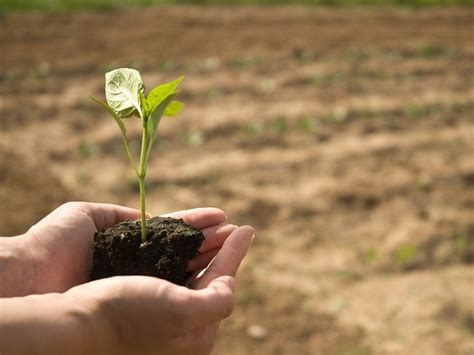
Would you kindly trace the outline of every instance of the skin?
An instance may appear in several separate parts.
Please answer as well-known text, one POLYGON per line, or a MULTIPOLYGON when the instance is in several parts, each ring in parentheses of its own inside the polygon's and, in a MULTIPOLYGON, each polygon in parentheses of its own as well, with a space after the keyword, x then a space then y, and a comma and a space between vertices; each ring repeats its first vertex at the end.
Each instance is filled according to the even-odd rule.
POLYGON ((115 205, 72 202, 58 208, 23 235, 11 238, 0 238, 0 298, 0 338, 0 354, 97 354, 103 353, 126 354, 134 353, 147 354, 209 354, 212 350, 220 321, 229 316, 233 309, 235 290, 235 274, 250 245, 254 231, 250 226, 239 227, 225 223, 226 216, 220 209, 206 208, 177 212, 167 215, 176 218, 183 218, 185 222, 203 231, 206 239, 200 250, 201 254, 189 263, 189 269, 197 275, 189 281, 190 288, 175 285, 160 279, 142 276, 121 276, 88 282, 88 273, 91 266, 91 250, 93 234, 98 230, 111 226, 123 220, 139 218, 139 211, 115 205))

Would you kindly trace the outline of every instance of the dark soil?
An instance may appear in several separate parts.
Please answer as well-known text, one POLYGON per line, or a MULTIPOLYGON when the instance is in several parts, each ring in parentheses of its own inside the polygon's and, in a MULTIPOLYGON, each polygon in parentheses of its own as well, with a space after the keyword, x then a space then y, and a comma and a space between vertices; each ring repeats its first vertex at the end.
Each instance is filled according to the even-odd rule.
POLYGON ((184 285, 190 274, 187 270, 188 262, 199 254, 199 249, 204 239, 202 232, 177 219, 161 217, 155 217, 147 220, 147 242, 141 242, 141 221, 129 221, 123 222, 95 234, 93 249, 93 266, 90 274, 91 280, 93 280, 120 275, 141 275, 152 276, 164 279, 179 285, 184 285))

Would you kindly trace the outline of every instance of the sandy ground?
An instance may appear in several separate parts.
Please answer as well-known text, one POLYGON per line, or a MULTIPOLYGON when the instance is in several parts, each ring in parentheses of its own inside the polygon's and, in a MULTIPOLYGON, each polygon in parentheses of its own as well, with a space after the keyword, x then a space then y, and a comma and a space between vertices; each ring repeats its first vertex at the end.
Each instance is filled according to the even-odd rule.
MULTIPOLYGON (((160 141, 149 165, 148 209, 153 213, 210 205, 224 208, 233 224, 253 224, 258 231, 252 250, 240 273, 238 299, 234 315, 225 322, 214 354, 335 354, 339 355, 408 354, 474 354, 474 224, 473 207, 474 161, 473 10, 468 8, 427 10, 282 8, 168 7, 103 13, 9 15, 0 19, 0 235, 20 233, 63 201, 78 199, 138 206, 136 182, 123 152, 116 123, 89 100, 88 95, 103 96, 103 72, 123 65, 140 69, 149 86, 185 74, 181 99, 187 104, 183 115, 162 122, 160 141)), ((139 139, 139 124, 130 121, 129 132, 133 139, 139 139)))

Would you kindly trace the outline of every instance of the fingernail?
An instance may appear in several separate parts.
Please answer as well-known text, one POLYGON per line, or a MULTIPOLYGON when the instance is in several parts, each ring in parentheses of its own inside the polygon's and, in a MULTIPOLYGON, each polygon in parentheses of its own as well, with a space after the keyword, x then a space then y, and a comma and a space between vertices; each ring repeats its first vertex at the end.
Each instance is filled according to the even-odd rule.
POLYGON ((255 230, 252 226, 246 225, 243 226, 239 228, 250 230, 248 231, 251 231, 252 234, 254 234, 255 230))
POLYGON ((219 228, 238 228, 238 226, 233 224, 224 224, 219 228))

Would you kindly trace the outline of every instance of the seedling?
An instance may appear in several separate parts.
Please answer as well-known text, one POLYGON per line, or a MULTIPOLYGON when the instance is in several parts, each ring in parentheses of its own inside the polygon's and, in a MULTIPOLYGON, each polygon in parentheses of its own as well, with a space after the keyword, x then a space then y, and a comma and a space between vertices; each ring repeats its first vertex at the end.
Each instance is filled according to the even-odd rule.
POLYGON ((93 97, 90 98, 100 105, 114 118, 120 129, 122 140, 128 157, 138 179, 140 199, 141 223, 141 238, 144 243, 147 239, 146 220, 145 181, 147 170, 147 165, 153 144, 156 142, 158 127, 163 116, 173 116, 180 112, 184 106, 182 102, 174 100, 179 92, 177 88, 183 79, 182 76, 175 80, 155 87, 145 97, 145 88, 139 72, 133 69, 121 68, 105 73, 105 88, 106 102, 93 97), (132 154, 127 136, 126 126, 123 121, 133 117, 138 117, 142 125, 142 137, 139 163, 137 164, 132 154))
POLYGON ((259 121, 255 121, 248 123, 245 128, 246 133, 253 137, 260 136, 262 133, 263 135, 264 127, 265 129, 263 122, 259 121))
POLYGON ((286 118, 283 116, 279 116, 275 121, 273 125, 274 130, 279 134, 284 134, 288 129, 289 128, 288 125, 286 118))
POLYGON ((95 233, 92 249, 92 266, 89 279, 93 280, 120 275, 143 275, 161 278, 183 286, 189 278, 188 265, 190 260, 199 255, 199 249, 205 238, 202 232, 186 224, 183 220, 166 217, 158 217, 146 218, 145 191, 145 180, 147 173, 147 166, 153 145, 157 140, 158 127, 163 116, 173 116, 182 110, 184 105, 175 99, 178 94, 177 88, 183 77, 155 87, 146 96, 144 85, 138 71, 124 68, 110 71, 105 76, 105 86, 106 102, 93 98, 92 99, 108 111, 118 124, 127 155, 138 179, 141 217, 141 221, 124 221, 95 233), (139 161, 137 163, 131 151, 124 120, 138 117, 142 126, 142 135, 139 161))
POLYGON ((396 251, 394 257, 395 255, 395 261, 400 265, 406 265, 411 263, 415 260, 418 251, 416 246, 414 245, 404 245, 397 249, 396 251))
POLYGON ((299 125, 302 131, 303 130, 305 132, 310 133, 315 131, 319 125, 319 121, 314 117, 308 116, 309 117, 304 117, 300 120, 299 125))
POLYGON ((197 147, 203 144, 205 140, 205 137, 201 131, 196 129, 193 129, 188 132, 185 137, 185 141, 188 147, 197 147))

